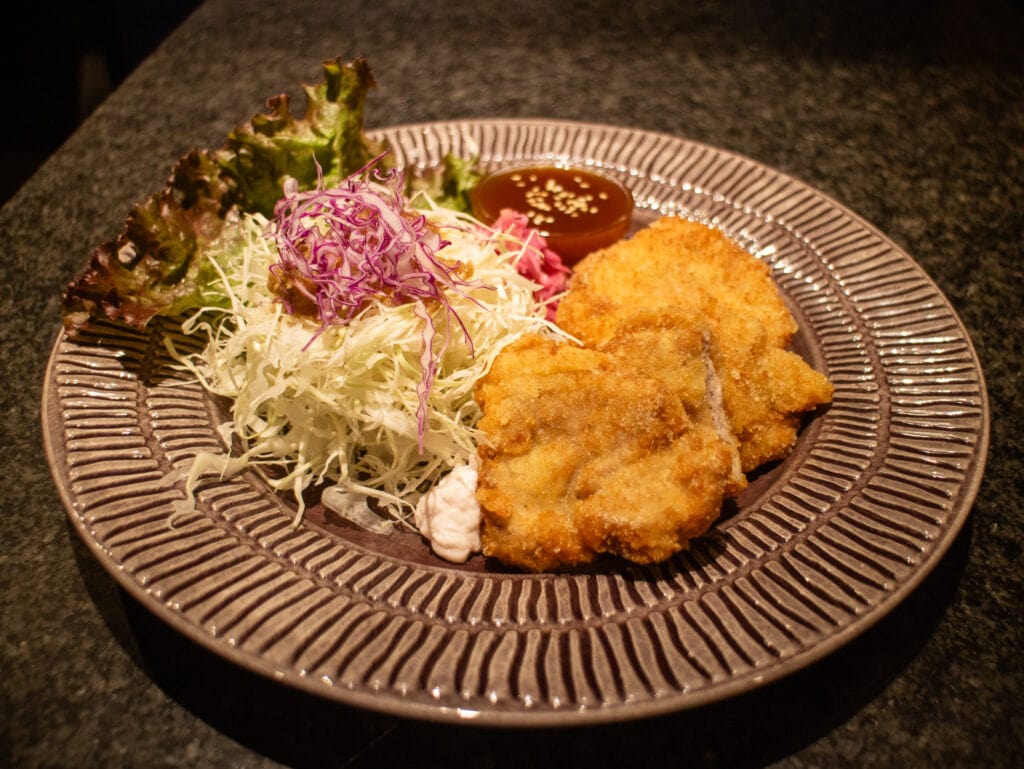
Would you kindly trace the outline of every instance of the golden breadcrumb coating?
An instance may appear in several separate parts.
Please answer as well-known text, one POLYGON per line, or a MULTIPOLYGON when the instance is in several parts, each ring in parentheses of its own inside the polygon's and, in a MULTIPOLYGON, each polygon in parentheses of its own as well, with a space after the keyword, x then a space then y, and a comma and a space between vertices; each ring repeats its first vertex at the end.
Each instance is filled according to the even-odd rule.
POLYGON ((576 266, 569 290, 558 306, 557 324, 588 346, 597 346, 609 339, 626 319, 640 310, 673 310, 703 321, 710 330, 713 362, 721 383, 723 400, 732 430, 739 442, 743 471, 747 473, 767 462, 784 458, 795 443, 802 413, 832 400, 832 384, 797 355, 785 349, 798 329, 765 264, 712 227, 666 215, 632 237, 590 255, 576 266))
POLYGON ((477 497, 482 509, 481 539, 484 555, 534 572, 584 564, 610 553, 642 564, 667 559, 705 532, 721 513, 722 502, 746 488, 746 474, 767 462, 785 457, 795 444, 801 414, 832 399, 832 384, 787 347, 798 328, 764 264, 713 228, 667 216, 628 240, 594 253, 579 263, 557 311, 557 323, 583 345, 528 334, 502 351, 474 393, 482 410, 477 497))
POLYGON ((477 494, 483 513, 481 536, 484 555, 534 572, 587 563, 604 554, 615 554, 640 563, 665 560, 705 531, 720 513, 723 497, 743 486, 735 442, 719 433, 706 391, 708 377, 704 335, 699 329, 660 318, 626 328, 598 351, 533 335, 525 336, 501 352, 475 392, 484 414, 479 425, 488 438, 479 447, 480 467, 477 494), (639 343, 651 352, 644 365, 633 365, 633 352, 639 343))

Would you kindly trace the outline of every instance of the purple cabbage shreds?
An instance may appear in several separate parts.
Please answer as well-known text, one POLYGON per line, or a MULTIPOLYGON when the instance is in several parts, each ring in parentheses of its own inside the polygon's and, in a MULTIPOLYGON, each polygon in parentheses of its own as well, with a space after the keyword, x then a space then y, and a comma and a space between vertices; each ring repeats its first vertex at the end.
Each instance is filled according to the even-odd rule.
POLYGON ((280 261, 270 267, 270 285, 289 313, 317 318, 321 325, 307 347, 329 326, 349 322, 372 300, 394 305, 417 303, 416 314, 424 318, 422 365, 423 375, 418 391, 419 442, 421 451, 428 420, 427 401, 435 377, 437 361, 448 342, 447 332, 438 352, 433 351, 437 331, 429 305, 435 303, 445 310, 449 331, 453 320, 460 328, 472 355, 474 345, 461 319, 448 300, 448 292, 463 294, 466 288, 484 287, 479 281, 465 281, 456 275, 460 264, 450 264, 436 257, 448 244, 421 213, 406 207, 403 173, 396 168, 382 174, 375 166, 380 156, 333 188, 324 189, 322 179, 315 190, 298 191, 294 184, 286 185, 284 197, 276 204, 269 232, 277 246, 280 261))

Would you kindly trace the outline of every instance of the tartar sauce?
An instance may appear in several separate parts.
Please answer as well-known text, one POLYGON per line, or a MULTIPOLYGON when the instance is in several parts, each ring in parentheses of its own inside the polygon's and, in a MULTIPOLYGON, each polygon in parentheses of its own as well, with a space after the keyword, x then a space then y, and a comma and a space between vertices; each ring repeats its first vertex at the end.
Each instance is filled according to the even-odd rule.
POLYGON ((423 536, 428 539, 435 554, 448 561, 462 563, 481 548, 480 535, 481 511, 475 495, 478 474, 475 465, 468 464, 456 467, 419 500, 414 515, 415 525, 423 536))

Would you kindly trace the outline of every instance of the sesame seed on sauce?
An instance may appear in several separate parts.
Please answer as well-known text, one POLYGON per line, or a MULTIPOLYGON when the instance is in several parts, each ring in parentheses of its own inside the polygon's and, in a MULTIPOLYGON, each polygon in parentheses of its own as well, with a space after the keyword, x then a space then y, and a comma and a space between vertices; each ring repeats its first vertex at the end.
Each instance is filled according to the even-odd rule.
POLYGON ((524 214, 530 224, 546 238, 549 246, 569 262, 576 261, 587 253, 610 244, 624 236, 628 229, 634 205, 632 195, 620 184, 607 176, 587 170, 554 166, 536 166, 530 168, 499 171, 484 178, 471 195, 474 215, 486 223, 495 222, 502 209, 513 209, 524 214))

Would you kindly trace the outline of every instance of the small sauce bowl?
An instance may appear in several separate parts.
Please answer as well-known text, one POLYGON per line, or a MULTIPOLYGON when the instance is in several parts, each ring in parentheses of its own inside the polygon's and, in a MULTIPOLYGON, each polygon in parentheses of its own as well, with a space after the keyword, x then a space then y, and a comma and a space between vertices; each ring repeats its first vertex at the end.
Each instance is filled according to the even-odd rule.
POLYGON ((629 229, 634 206, 633 196, 622 184, 604 175, 577 167, 549 165, 535 165, 498 170, 484 177, 470 195, 474 217, 488 224, 494 223, 503 209, 511 209, 526 215, 530 225, 546 238, 549 247, 560 255, 567 266, 571 266, 588 254, 621 239, 629 229))

